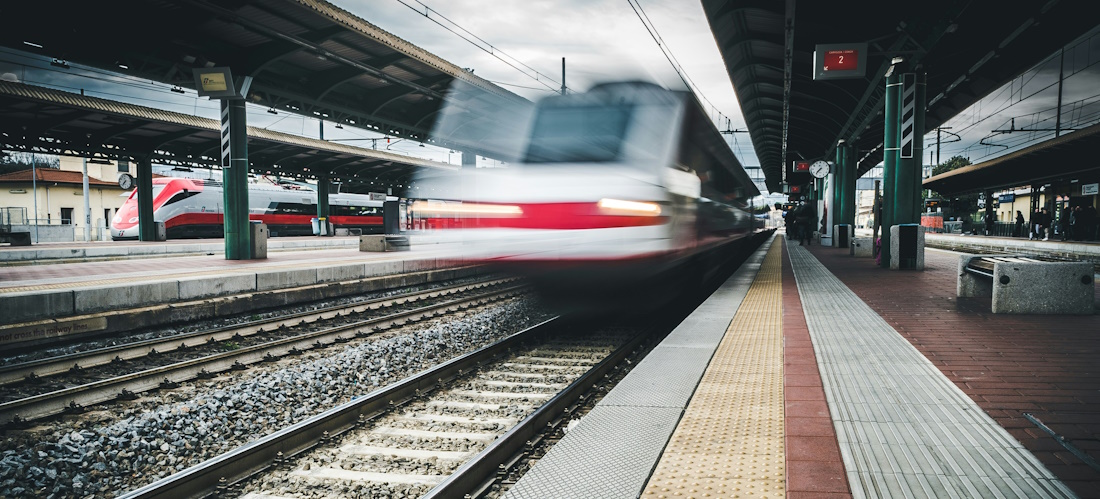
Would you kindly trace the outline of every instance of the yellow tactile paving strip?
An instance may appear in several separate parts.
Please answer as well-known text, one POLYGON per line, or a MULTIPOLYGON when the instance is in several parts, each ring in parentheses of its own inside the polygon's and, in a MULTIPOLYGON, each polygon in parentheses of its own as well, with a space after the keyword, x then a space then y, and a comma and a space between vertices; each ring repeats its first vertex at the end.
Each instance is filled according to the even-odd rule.
POLYGON ((785 470, 781 268, 779 244, 773 244, 763 262, 759 272, 731 323, 685 412, 643 492, 643 497, 656 498, 707 497, 785 497, 785 470))

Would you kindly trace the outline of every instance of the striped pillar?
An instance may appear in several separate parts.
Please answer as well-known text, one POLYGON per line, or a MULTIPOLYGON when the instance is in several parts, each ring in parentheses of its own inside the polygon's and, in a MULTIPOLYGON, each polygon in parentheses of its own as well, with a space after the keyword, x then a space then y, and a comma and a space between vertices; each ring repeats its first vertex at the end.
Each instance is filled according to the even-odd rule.
POLYGON ((221 144, 224 192, 223 222, 225 238, 225 251, 226 259, 235 260, 251 260, 251 230, 249 224, 248 178, 248 160, 245 101, 241 99, 221 99, 221 144))
POLYGON ((895 224, 894 217, 895 181, 898 156, 899 130, 900 92, 901 83, 899 75, 893 74, 887 77, 884 116, 884 138, 883 193, 881 224, 882 228, 880 258, 880 265, 888 269, 890 265, 890 227, 895 224))

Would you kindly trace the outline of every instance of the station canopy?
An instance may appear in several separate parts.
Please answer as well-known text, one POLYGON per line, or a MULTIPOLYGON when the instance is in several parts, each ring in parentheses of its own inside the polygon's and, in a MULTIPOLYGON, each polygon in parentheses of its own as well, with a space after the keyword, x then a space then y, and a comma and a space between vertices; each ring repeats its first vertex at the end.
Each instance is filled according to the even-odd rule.
POLYGON ((1097 146, 1100 142, 1100 123, 1048 140, 985 162, 960 168, 925 179, 922 187, 934 190, 944 195, 956 195, 989 190, 997 190, 1028 185, 1039 185, 1084 174, 1096 175, 1100 170, 1095 161, 1097 146))
POLYGON ((229 66, 235 76, 250 75, 254 78, 246 101, 282 112, 292 112, 400 138, 411 139, 488 156, 494 153, 475 141, 455 142, 429 136, 435 116, 453 83, 462 83, 468 116, 467 128, 476 129, 500 109, 531 102, 328 3, 320 0, 114 0, 107 2, 40 1, 6 2, 0 12, 8 22, 0 33, 0 45, 181 87, 195 88, 193 69, 229 66))
POLYGON ((770 191, 779 192, 784 170, 794 160, 835 159, 835 146, 842 140, 855 147, 857 178, 882 160, 885 75, 893 63, 895 73, 919 72, 927 75, 927 111, 924 135, 1095 26, 1094 4, 1083 0, 1055 0, 1036 2, 929 0, 918 2, 775 0, 702 0, 703 7, 735 90, 770 191), (814 46, 821 44, 849 44, 866 43, 866 76, 852 79, 814 80, 814 46))
MULTIPOLYGON (((215 120, 19 83, 0 81, 0 147, 10 150, 77 156, 103 160, 119 160, 134 157, 134 151, 149 151, 146 155, 156 163, 179 166, 217 167, 221 160, 221 124, 215 120)), ((314 139, 253 127, 247 127, 250 171, 261 174, 276 174, 304 179, 324 170, 352 192, 366 192, 378 187, 393 187, 398 190, 405 186, 419 168, 457 170, 458 166, 381 151, 314 139)))

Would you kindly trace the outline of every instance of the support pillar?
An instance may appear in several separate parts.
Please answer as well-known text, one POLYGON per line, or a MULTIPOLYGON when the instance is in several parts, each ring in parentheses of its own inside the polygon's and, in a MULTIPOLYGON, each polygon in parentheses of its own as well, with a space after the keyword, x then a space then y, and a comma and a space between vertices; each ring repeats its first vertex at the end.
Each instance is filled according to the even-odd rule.
POLYGON ((895 175, 895 195, 893 224, 919 224, 921 210, 921 176, 923 153, 924 98, 925 79, 923 74, 907 73, 902 76, 899 128, 898 160, 895 175))
POLYGON ((153 215, 153 205, 152 182, 151 160, 149 156, 138 157, 137 174, 137 186, 139 238, 140 241, 156 241, 156 227, 153 215))
POLYGON ((843 215, 840 223, 846 224, 854 226, 855 222, 857 207, 856 190, 856 175, 853 151, 852 147, 848 145, 843 145, 843 160, 837 164, 843 173, 842 182, 839 187, 842 193, 841 199, 842 213, 843 215))
POLYGON ((843 192, 842 191, 843 181, 842 158, 843 156, 842 149, 839 145, 837 149, 836 160, 832 168, 832 175, 828 177, 833 184, 832 195, 830 201, 830 209, 833 213, 832 224, 843 224, 844 208, 843 192))
POLYGON ((319 225, 321 228, 320 235, 327 236, 331 236, 334 234, 328 229, 329 211, 329 194, 330 186, 329 175, 325 173, 318 174, 317 185, 317 216, 319 225))
POLYGON ((245 101, 241 99, 222 99, 221 104, 223 184, 224 188, 224 213, 223 220, 225 239, 225 251, 226 259, 235 260, 251 260, 251 230, 249 224, 248 178, 248 155, 247 146, 245 101))
POLYGON ((461 164, 462 168, 476 168, 476 154, 468 151, 461 151, 462 156, 461 160, 461 164))
POLYGON ((890 268, 890 227, 896 223, 894 219, 895 181, 898 157, 898 125, 901 81, 899 75, 892 74, 887 77, 885 98, 884 121, 884 150, 882 212, 882 224, 883 229, 881 240, 880 265, 885 268, 890 268))

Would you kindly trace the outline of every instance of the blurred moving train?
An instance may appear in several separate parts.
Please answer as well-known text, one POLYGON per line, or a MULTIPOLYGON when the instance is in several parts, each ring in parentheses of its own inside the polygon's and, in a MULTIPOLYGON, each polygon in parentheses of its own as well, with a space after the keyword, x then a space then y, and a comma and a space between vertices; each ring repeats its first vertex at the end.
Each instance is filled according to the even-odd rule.
POLYGON ((530 115, 515 162, 503 168, 478 168, 417 178, 418 192, 432 198, 412 204, 413 216, 463 244, 465 259, 488 263, 532 276, 540 287, 568 294, 597 294, 655 282, 691 281, 714 268, 721 256, 717 250, 748 239, 758 225, 747 210, 747 202, 759 192, 693 95, 645 83, 630 82, 599 85, 587 92, 541 99, 530 115))
MULTIPOLYGON (((153 178, 153 220, 164 221, 168 239, 209 237, 216 238, 224 236, 223 221, 223 190, 220 182, 181 178, 153 178)), ((264 222, 273 236, 313 235, 311 219, 317 217, 317 193, 310 189, 292 189, 270 184, 249 184, 249 219, 264 222)), ((381 233, 383 225, 383 202, 371 201, 369 195, 340 193, 329 195, 330 221, 337 228, 358 228, 364 233, 381 233)), ((114 240, 138 239, 138 219, 137 192, 136 188, 111 220, 111 235, 114 240)))

